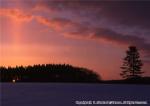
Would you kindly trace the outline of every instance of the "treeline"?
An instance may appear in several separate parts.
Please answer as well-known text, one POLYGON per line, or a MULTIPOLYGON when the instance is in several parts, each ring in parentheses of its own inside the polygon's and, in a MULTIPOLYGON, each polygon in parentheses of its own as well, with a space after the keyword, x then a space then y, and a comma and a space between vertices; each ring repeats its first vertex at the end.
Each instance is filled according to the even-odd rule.
POLYGON ((0 81, 3 82, 38 82, 99 82, 100 80, 100 76, 96 73, 91 70, 84 68, 76 67, 66 64, 41 64, 43 65, 38 64, 40 65, 26 66, 6 67, 0 67, 0 81))

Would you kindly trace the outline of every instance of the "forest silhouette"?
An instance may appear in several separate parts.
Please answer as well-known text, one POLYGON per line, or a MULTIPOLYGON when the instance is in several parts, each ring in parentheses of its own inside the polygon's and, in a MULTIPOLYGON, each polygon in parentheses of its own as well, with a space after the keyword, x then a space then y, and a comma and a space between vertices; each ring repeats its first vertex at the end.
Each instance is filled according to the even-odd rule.
POLYGON ((1 82, 13 82, 11 81, 20 82, 96 82, 100 81, 100 76, 96 73, 93 71, 85 68, 75 67, 72 66, 67 64, 44 64, 40 65, 41 64, 37 65, 30 66, 22 67, 24 66, 8 67, 9 68, 4 67, 0 67, 1 75, 0 74, 1 80, 1 82))
POLYGON ((26 66, 6 67, 0 67, 0 82, 38 82, 51 82, 76 83, 92 83, 111 84, 150 84, 150 77, 138 77, 128 78, 120 80, 102 80, 100 75, 93 71, 86 68, 76 67, 73 66, 68 64, 38 64, 40 65, 26 66))

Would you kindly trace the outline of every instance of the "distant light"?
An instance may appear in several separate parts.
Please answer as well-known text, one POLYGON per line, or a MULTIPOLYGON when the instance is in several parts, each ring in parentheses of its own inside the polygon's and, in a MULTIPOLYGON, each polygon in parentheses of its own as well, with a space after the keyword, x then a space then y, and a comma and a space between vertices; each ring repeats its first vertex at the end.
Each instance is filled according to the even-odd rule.
POLYGON ((12 80, 13 83, 17 82, 15 81, 17 80, 12 80))

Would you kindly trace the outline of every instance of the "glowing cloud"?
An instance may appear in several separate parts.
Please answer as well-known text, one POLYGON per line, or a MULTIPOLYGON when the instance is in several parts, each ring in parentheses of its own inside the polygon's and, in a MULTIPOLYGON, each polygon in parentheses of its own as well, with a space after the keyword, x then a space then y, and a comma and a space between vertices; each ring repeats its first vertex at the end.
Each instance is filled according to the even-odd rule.
POLYGON ((16 21, 21 22, 28 22, 32 20, 33 18, 33 16, 25 13, 25 12, 22 11, 18 9, 7 9, 1 8, 0 11, 0 16, 5 16, 11 18, 16 21))

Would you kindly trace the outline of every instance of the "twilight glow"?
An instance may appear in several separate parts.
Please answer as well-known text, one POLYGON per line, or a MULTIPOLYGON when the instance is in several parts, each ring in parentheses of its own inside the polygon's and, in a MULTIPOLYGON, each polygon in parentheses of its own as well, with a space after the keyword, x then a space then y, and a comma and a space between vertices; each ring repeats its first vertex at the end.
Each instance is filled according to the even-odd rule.
POLYGON ((75 66, 79 66, 88 68, 93 70, 99 73, 102 77, 102 79, 115 79, 120 78, 119 74, 121 70, 120 67, 122 64, 122 59, 125 55, 125 51, 129 45, 135 45, 140 51, 142 60, 144 64, 143 70, 145 71, 145 76, 150 75, 150 20, 150 2, 134 1, 122 1, 108 1, 86 0, 88 1, 80 0, 71 1, 67 0, 0 0, 0 66, 32 65, 35 64, 58 63, 62 63, 71 64, 75 66))

